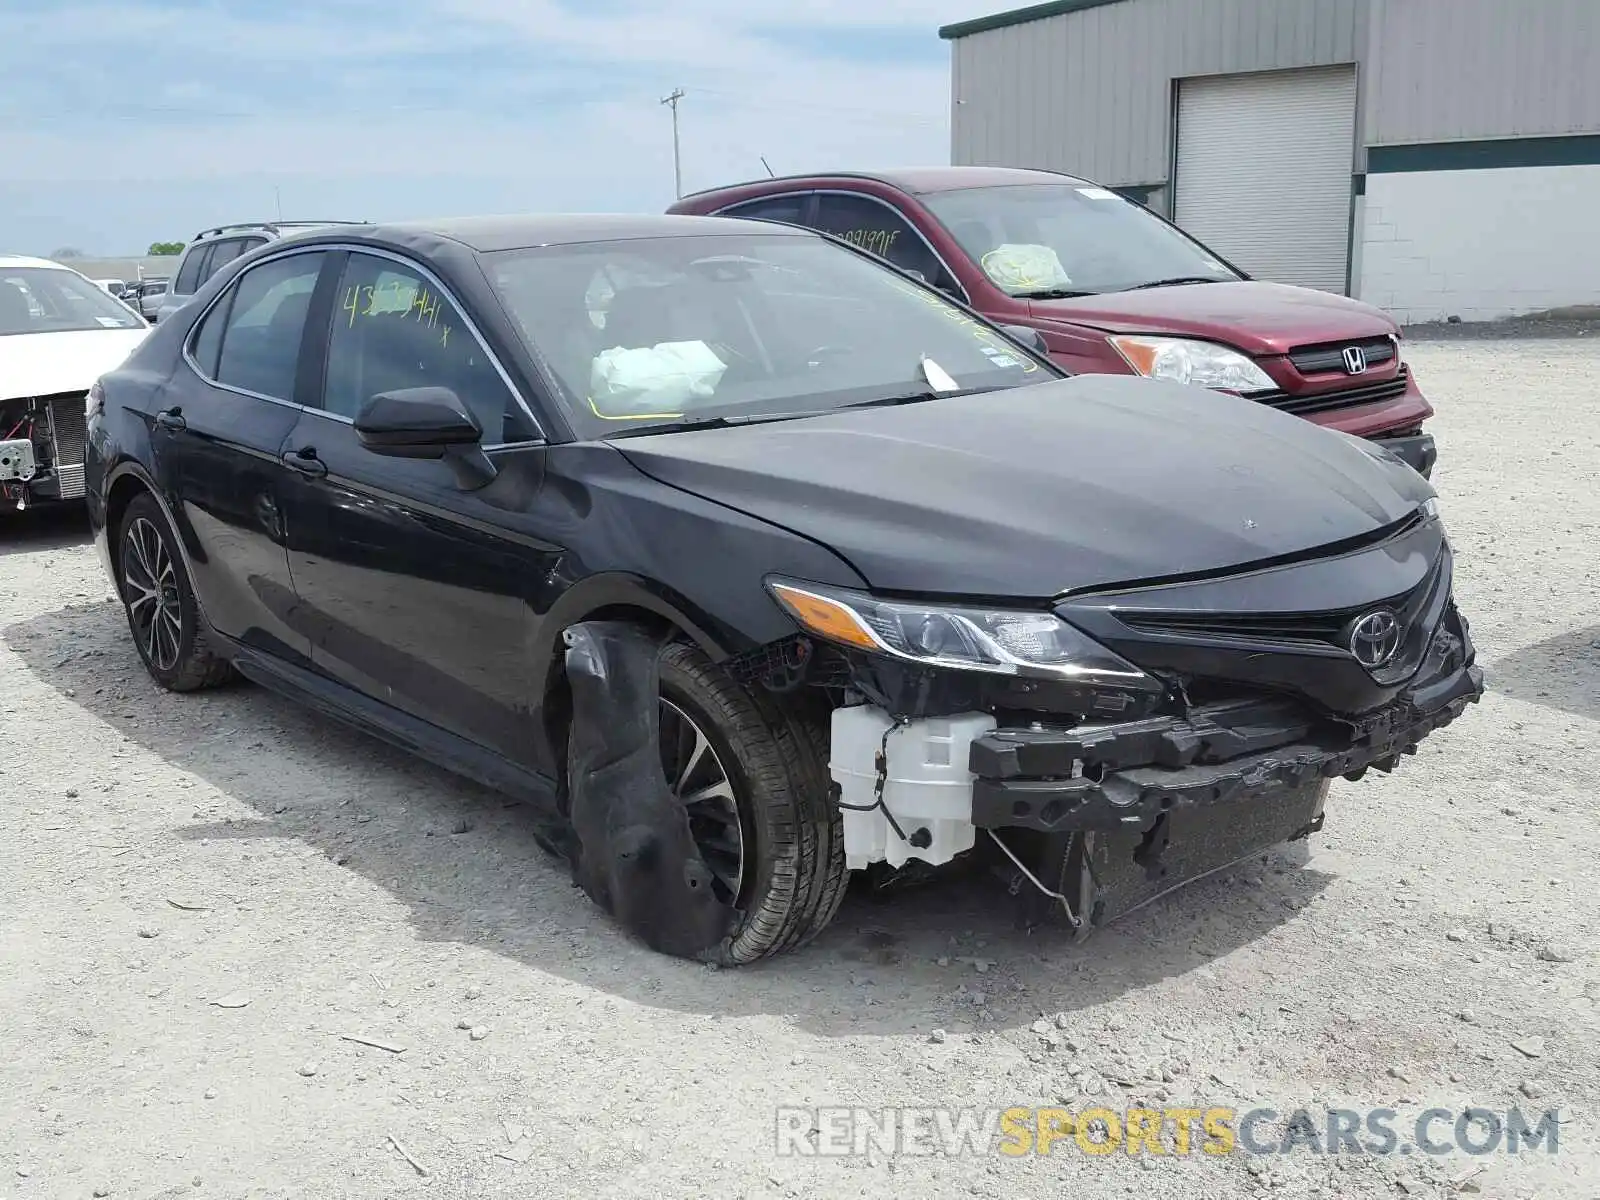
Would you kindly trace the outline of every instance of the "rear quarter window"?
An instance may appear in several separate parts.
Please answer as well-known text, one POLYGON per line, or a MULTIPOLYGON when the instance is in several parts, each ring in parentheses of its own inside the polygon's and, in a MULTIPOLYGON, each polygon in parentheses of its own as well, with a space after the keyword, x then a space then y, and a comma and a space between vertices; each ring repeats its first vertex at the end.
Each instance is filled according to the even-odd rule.
POLYGON ((171 289, 174 294, 183 295, 193 294, 197 289, 203 262, 212 248, 211 244, 192 245, 182 262, 171 289))
POLYGON ((802 226, 810 196, 801 194, 766 198, 744 202, 719 210, 716 215, 733 218, 760 219, 802 226))

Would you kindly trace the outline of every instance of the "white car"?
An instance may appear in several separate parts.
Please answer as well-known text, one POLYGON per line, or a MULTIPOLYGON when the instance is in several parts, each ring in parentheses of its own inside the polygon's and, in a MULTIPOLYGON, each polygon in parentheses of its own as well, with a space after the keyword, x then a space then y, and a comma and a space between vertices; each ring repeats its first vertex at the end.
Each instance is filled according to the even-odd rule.
POLYGON ((46 502, 73 501, 83 498, 87 392, 100 376, 120 365, 149 332, 151 324, 86 276, 49 260, 0 255, 0 512, 46 502))

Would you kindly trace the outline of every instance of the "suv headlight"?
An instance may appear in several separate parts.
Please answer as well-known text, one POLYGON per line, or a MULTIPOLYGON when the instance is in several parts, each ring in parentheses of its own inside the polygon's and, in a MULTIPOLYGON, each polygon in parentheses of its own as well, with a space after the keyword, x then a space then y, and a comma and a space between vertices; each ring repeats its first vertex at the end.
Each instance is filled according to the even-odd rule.
POLYGON ((1107 339, 1135 372, 1143 376, 1216 389, 1247 393, 1276 390, 1277 385, 1258 365, 1242 353, 1225 346, 1205 341, 1140 335, 1113 335, 1107 339))
POLYGON ((1151 677, 1049 612, 999 610, 880 599, 866 593, 770 579, 768 586, 775 599, 808 632, 829 641, 930 666, 1011 675, 1046 676, 1092 683, 1153 684, 1151 677))

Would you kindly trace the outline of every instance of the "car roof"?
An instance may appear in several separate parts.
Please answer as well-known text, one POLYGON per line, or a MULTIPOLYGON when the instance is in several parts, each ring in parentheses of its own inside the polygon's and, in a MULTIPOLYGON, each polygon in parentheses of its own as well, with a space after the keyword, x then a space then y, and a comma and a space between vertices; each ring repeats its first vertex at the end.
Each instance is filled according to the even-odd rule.
MULTIPOLYGON (((387 223, 364 227, 363 235, 380 239, 426 235, 452 240, 483 253, 539 246, 686 236, 751 236, 752 224, 723 218, 696 216, 640 214, 532 214, 468 217, 387 223)), ((776 236, 816 236, 797 227, 774 225, 761 231, 776 236)))
POLYGON ((911 194, 924 194, 978 187, 1015 186, 1046 183, 1087 184, 1086 180, 1062 173, 1024 168, 981 166, 926 166, 867 171, 822 171, 765 179, 753 179, 692 193, 687 199, 719 193, 746 186, 824 179, 847 179, 881 183, 911 194))
POLYGON ((78 273, 61 263, 50 260, 27 256, 13 255, 0 255, 0 268, 19 268, 23 267, 62 270, 76 274, 78 273))

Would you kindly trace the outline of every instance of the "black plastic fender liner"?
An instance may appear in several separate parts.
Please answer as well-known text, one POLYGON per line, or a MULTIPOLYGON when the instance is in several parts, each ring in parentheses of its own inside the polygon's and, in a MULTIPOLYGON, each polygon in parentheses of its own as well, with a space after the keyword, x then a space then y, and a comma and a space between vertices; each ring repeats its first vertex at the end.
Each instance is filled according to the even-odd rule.
POLYGON ((692 838, 687 813, 667 785, 659 746, 659 663, 663 642, 637 626, 623 622, 596 621, 576 624, 564 630, 566 672, 573 697, 569 764, 570 818, 574 836, 569 854, 575 883, 598 905, 655 951, 682 957, 696 957, 720 943, 733 927, 735 911, 715 897, 713 875, 692 838))

